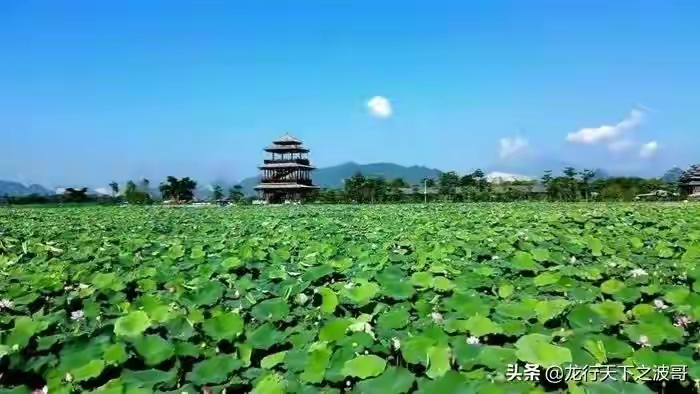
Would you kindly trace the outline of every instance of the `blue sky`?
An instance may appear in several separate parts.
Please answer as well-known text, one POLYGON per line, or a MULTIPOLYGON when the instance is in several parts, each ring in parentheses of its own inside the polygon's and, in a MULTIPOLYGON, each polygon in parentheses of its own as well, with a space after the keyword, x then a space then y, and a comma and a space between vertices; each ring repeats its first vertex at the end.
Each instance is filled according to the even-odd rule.
POLYGON ((255 174, 265 144, 287 131, 299 136, 312 148, 312 160, 321 167, 349 161, 415 164, 462 172, 478 167, 516 169, 533 160, 563 160, 583 167, 596 166, 618 171, 656 174, 673 165, 685 166, 700 161, 700 131, 696 114, 700 89, 700 3, 692 1, 512 0, 469 1, 259 0, 221 1, 136 0, 44 1, 20 0, 0 2, 0 130, 1 138, 0 178, 54 185, 102 184, 146 176, 155 181, 168 175, 191 176, 203 182, 219 179, 236 180, 255 174), (391 117, 373 116, 366 103, 375 96, 385 97, 391 103, 391 117), (575 134, 581 131, 607 125, 611 127, 575 134))

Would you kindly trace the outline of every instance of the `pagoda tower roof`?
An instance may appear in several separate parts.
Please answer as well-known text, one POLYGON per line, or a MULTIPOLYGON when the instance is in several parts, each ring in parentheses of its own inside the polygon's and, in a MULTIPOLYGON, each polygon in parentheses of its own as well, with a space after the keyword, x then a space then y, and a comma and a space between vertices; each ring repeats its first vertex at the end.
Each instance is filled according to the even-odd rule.
POLYGON ((680 183, 689 185, 693 185, 695 186, 700 185, 700 163, 692 166, 687 170, 683 174, 680 179, 680 183))
POLYGON ((273 144, 278 145, 301 145, 302 141, 288 133, 287 133, 276 140, 273 141, 273 144))

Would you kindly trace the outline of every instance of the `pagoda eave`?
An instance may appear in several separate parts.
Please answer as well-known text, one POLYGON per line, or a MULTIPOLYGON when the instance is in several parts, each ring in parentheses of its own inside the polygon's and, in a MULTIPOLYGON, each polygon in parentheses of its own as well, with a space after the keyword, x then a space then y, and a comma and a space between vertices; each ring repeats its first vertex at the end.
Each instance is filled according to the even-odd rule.
POLYGON ((299 184, 285 183, 263 183, 258 185, 253 189, 258 190, 268 190, 283 189, 287 190, 292 189, 299 189, 299 190, 303 189, 308 190, 315 189, 319 189, 319 186, 311 185, 313 186, 299 184))
POLYGON ((297 164, 295 163, 274 163, 270 164, 264 164, 258 167, 258 169, 303 169, 311 171, 317 168, 314 166, 297 164))

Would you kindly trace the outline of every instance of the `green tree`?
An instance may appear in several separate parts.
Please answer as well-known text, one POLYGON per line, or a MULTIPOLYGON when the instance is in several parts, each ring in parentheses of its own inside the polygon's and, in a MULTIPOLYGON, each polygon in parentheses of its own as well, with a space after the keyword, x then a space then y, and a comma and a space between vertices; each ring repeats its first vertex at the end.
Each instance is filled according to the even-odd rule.
POLYGON ((146 204, 151 202, 150 194, 144 191, 138 189, 137 185, 131 180, 127 182, 125 188, 124 197, 126 201, 130 204, 146 204))
POLYGON ((165 183, 161 183, 159 189, 164 199, 172 199, 178 202, 183 202, 192 201, 194 198, 194 193, 197 183, 188 177, 180 179, 173 176, 168 176, 165 183))
POLYGON ((221 186, 217 184, 213 188, 212 195, 212 199, 215 201, 221 200, 222 199, 224 195, 223 190, 221 186))
POLYGON ((228 192, 229 192, 229 197, 232 201, 237 202, 243 201, 244 195, 242 191, 243 187, 241 185, 237 184, 230 188, 228 192))
POLYGON ((448 172, 444 172, 440 174, 439 183, 439 191, 440 195, 449 200, 454 200, 456 193, 456 189, 460 183, 460 178, 458 174, 453 171, 448 172))
POLYGON ((401 178, 397 178, 389 181, 389 200, 396 202, 403 200, 403 189, 408 186, 405 181, 401 178))
POLYGON ((595 177, 595 170, 585 169, 581 175, 581 181, 582 191, 584 195, 585 200, 588 201, 590 196, 590 184, 591 180, 595 177))
POLYGON ((575 168, 571 167, 566 167, 563 172, 566 178, 565 187, 565 192, 568 200, 577 200, 579 195, 578 190, 578 182, 576 178, 578 174, 575 168))
POLYGON ((359 171, 350 178, 344 180, 344 189, 345 193, 350 200, 356 202, 361 203, 366 201, 364 198, 367 180, 359 171))
POLYGON ((112 181, 109 185, 111 189, 112 193, 112 197, 115 198, 119 193, 119 185, 116 181, 112 181))

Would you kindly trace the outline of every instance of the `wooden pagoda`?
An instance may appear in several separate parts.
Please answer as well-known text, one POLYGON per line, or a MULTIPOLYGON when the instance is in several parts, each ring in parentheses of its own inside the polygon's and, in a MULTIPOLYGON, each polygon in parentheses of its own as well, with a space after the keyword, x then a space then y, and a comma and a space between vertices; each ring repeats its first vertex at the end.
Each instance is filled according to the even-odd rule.
POLYGON ((310 192, 319 188, 313 185, 310 172, 316 168, 311 165, 308 157, 309 149, 305 148, 300 140, 290 135, 286 134, 264 149, 268 154, 262 165, 258 167, 261 172, 260 183, 255 187, 262 199, 270 203, 295 202, 300 201, 310 192))
POLYGON ((691 166, 688 170, 684 172, 679 181, 679 185, 684 195, 694 198, 700 198, 700 164, 691 166))

